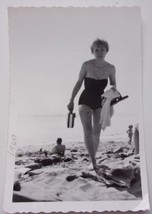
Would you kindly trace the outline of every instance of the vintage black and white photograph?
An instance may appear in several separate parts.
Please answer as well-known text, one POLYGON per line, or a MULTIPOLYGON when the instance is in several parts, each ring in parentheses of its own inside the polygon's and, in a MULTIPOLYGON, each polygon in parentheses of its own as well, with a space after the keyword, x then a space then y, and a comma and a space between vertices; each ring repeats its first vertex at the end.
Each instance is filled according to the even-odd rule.
POLYGON ((86 8, 62 7, 20 7, 16 8, 10 7, 8 11, 10 64, 10 74, 9 137, 9 154, 11 183, 8 178, 10 195, 9 200, 15 205, 34 202, 47 202, 60 204, 64 202, 100 202, 99 206, 104 202, 138 202, 142 200, 145 194, 144 183, 147 174, 143 171, 144 157, 144 145, 142 116, 142 66, 140 9, 136 7, 131 8, 123 7, 90 7, 86 8))

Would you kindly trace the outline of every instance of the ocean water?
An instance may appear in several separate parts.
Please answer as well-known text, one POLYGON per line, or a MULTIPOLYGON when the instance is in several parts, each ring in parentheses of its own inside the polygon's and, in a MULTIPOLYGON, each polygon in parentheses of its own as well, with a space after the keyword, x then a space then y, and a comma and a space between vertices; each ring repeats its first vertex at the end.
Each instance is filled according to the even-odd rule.
MULTIPOLYGON (((75 123, 74 128, 67 128, 67 115, 46 115, 44 116, 21 116, 18 118, 18 122, 16 128, 16 134, 17 142, 18 146, 32 145, 43 144, 53 144, 55 143, 57 138, 60 137, 62 138, 64 143, 69 142, 83 142, 83 133, 82 126, 80 120, 79 115, 76 115, 75 123)), ((115 140, 121 140, 121 139, 125 140, 129 139, 126 132, 128 128, 128 126, 132 124, 134 126, 137 122, 137 117, 133 116, 113 116, 111 120, 111 126, 107 128, 103 131, 102 129, 101 136, 101 141, 108 140, 112 141, 115 140)))

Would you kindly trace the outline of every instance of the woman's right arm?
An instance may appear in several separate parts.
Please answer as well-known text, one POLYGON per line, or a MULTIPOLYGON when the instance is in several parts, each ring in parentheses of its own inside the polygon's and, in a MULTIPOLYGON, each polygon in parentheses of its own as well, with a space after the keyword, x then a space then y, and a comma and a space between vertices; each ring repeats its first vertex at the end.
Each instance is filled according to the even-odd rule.
POLYGON ((83 63, 83 64, 80 71, 78 80, 77 81, 73 89, 70 100, 69 105, 68 103, 67 107, 69 111, 73 111, 74 105, 74 99, 76 96, 81 87, 83 81, 86 74, 87 69, 86 68, 86 63, 83 63))

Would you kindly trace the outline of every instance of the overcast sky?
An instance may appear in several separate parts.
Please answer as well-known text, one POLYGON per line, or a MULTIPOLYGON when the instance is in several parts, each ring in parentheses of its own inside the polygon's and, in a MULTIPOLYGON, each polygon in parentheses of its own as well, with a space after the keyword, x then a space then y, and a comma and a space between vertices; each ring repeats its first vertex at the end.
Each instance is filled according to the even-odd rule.
MULTIPOLYGON (((8 12, 9 16, 10 62, 11 105, 11 109, 19 114, 30 115, 34 114, 38 115, 57 114, 67 114, 67 105, 69 101, 73 87, 77 79, 82 63, 87 60, 93 58, 89 47, 96 38, 102 38, 108 41, 110 49, 106 57, 107 61, 116 66, 116 74, 118 89, 122 95, 129 95, 129 99, 118 104, 115 108, 118 114, 136 114, 139 104, 141 96, 141 83, 142 79, 141 64, 140 12, 137 7, 129 8, 109 8, 74 8, 71 7, 67 8, 36 8, 21 7, 17 8, 9 8, 8 12)), ((80 93, 83 89, 83 85, 77 97, 75 103, 75 110, 77 113, 77 104, 80 93)))

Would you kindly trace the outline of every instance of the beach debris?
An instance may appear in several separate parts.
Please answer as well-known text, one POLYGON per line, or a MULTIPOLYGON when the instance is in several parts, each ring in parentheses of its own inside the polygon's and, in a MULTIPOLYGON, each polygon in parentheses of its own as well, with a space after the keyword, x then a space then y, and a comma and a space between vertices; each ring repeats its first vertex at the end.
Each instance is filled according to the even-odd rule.
POLYGON ((38 162, 44 165, 42 166, 46 166, 54 164, 53 163, 52 159, 43 159, 38 162))
POLYGON ((113 149, 108 150, 105 154, 107 154, 107 157, 110 158, 117 159, 121 158, 121 160, 123 160, 128 157, 133 155, 134 153, 132 148, 127 146, 123 146, 118 148, 111 150, 113 149))
POLYGON ((114 150, 113 153, 120 153, 127 152, 130 148, 126 146, 122 147, 120 147, 114 150))
POLYGON ((115 186, 124 187, 128 187, 125 182, 124 182, 120 180, 114 179, 115 178, 111 175, 113 174, 108 173, 104 173, 103 176, 102 180, 103 178, 103 180, 107 186, 108 187, 113 186, 117 185, 115 186))
POLYGON ((64 159, 64 162, 68 162, 72 161, 72 158, 68 157, 64 159))
POLYGON ((43 173, 43 169, 37 169, 35 170, 31 170, 26 173, 27 174, 30 176, 38 175, 42 173, 43 173))
POLYGON ((25 165, 25 168, 30 168, 32 170, 41 168, 41 165, 37 163, 33 163, 31 164, 25 165))
POLYGON ((102 177, 107 186, 114 186, 114 185, 122 187, 130 188, 134 180, 139 178, 140 176, 140 168, 136 166, 136 167, 130 164, 129 165, 125 167, 119 168, 110 169, 109 166, 106 170, 106 167, 104 170, 99 168, 96 172, 97 172, 98 175, 102 177))
POLYGON ((62 160, 60 156, 54 156, 52 159, 54 165, 61 162, 61 160, 62 160))
POLYGON ((78 178, 76 175, 70 175, 66 177, 66 179, 69 183, 70 182, 78 178))
POLYGON ((79 176, 86 179, 88 178, 91 179, 95 181, 99 181, 98 177, 97 176, 87 172, 81 172, 83 173, 79 176))
POLYGON ((129 154, 123 153, 120 154, 121 159, 123 159, 129 156, 129 154))
POLYGON ((40 164, 44 166, 53 165, 55 165, 63 160, 61 158, 60 156, 54 156, 56 155, 50 157, 44 158, 37 158, 35 161, 35 162, 40 164))
POLYGON ((140 155, 138 153, 136 156, 135 154, 134 161, 136 162, 140 162, 140 155))
POLYGON ((76 149, 72 149, 71 152, 78 152, 78 150, 76 149))
POLYGON ((13 191, 20 191, 21 190, 21 186, 19 182, 20 181, 15 181, 13 187, 13 191))
POLYGON ((20 179, 22 175, 25 175, 28 171, 32 170, 30 168, 22 167, 20 168, 15 169, 15 171, 14 175, 15 179, 20 179))
POLYGON ((108 156, 104 156, 106 157, 100 158, 100 161, 99 159, 98 164, 100 164, 107 159, 108 159, 108 156))
POLYGON ((104 153, 106 154, 113 154, 113 152, 114 151, 110 150, 106 152, 104 153))
POLYGON ((89 154, 86 154, 82 153, 81 152, 80 157, 84 157, 84 156, 89 158, 89 154))
POLYGON ((72 156, 73 161, 74 160, 78 160, 78 157, 77 157, 73 155, 72 156))
POLYGON ((81 161, 84 161, 89 162, 89 159, 87 158, 85 158, 81 161))
POLYGON ((15 161, 15 165, 24 165, 24 161, 22 160, 17 160, 19 161, 15 161))
POLYGON ((119 169, 113 169, 109 175, 111 175, 112 180, 114 180, 115 181, 117 185, 124 186, 128 187, 128 189, 131 185, 132 180, 135 179, 134 169, 130 166, 125 168, 119 169))
POLYGON ((19 157, 22 157, 24 155, 20 153, 15 156, 19 157))

